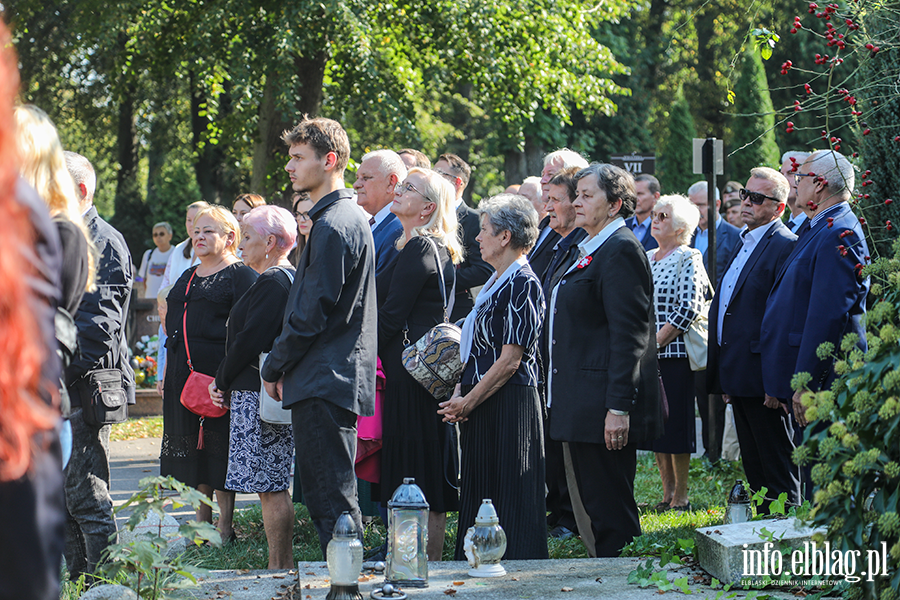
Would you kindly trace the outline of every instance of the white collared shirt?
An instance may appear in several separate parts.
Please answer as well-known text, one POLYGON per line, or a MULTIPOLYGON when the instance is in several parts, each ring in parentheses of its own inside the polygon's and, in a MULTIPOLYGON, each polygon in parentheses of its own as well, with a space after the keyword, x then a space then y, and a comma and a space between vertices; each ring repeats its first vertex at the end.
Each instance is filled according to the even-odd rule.
POLYGON ((371 226, 371 230, 374 232, 391 212, 390 209, 393 203, 394 202, 389 202, 372 217, 375 221, 371 226))
POLYGON ((746 226, 741 231, 740 236, 743 244, 741 249, 734 259, 724 275, 719 289, 716 293, 719 297, 719 310, 717 320, 717 341, 721 347, 722 341, 723 320, 734 291, 736 285, 741 273, 755 249, 771 228, 775 226, 776 219, 768 224, 749 231, 746 226))
MULTIPOLYGON (((620 228, 625 226, 625 219, 617 216, 612 222, 608 224, 597 234, 581 241, 578 246, 580 258, 583 258, 592 254, 620 228)), ((551 292, 549 316, 549 339, 553 340, 554 330, 554 316, 556 312, 556 301, 559 288, 566 283, 565 276, 577 268, 579 260, 570 267, 551 292)), ((553 346, 551 342, 548 346, 547 387, 547 407, 551 407, 552 399, 553 357, 553 346)))
POLYGON ((786 224, 790 229, 793 233, 797 233, 798 229, 802 224, 808 217, 805 213, 801 211, 797 216, 792 216, 786 224))

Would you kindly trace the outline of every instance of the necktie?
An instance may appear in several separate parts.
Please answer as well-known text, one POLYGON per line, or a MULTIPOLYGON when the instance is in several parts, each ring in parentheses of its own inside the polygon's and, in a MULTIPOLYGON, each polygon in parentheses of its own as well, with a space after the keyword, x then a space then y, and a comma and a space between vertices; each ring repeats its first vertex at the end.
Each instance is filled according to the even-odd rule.
POLYGON ((370 226, 370 227, 374 227, 374 226, 376 222, 374 215, 372 218, 371 216, 368 222, 370 226))
POLYGON ((806 232, 810 231, 811 227, 811 219, 806 219, 800 226, 797 231, 798 240, 802 238, 806 232))

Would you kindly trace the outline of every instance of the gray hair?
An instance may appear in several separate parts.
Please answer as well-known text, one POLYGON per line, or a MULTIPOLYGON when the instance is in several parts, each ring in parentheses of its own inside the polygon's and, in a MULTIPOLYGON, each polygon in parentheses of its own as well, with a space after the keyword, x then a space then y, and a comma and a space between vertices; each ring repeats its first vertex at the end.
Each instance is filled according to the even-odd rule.
POLYGON ((607 202, 611 205, 620 200, 622 204, 618 215, 624 218, 628 218, 634 214, 636 203, 636 195, 634 179, 631 173, 619 167, 606 163, 593 163, 577 172, 574 177, 577 190, 577 182, 586 177, 593 175, 597 177, 597 187, 604 192, 607 202))
POLYGON ((751 170, 751 178, 758 178, 773 183, 772 196, 778 199, 778 201, 786 203, 790 189, 790 185, 785 176, 778 171, 768 167, 756 167, 751 170))
POLYGON ((793 157, 795 161, 798 165, 803 163, 811 154, 808 152, 792 150, 788 150, 782 155, 781 160, 782 164, 788 161, 793 157))
POLYGON ((174 231, 171 225, 167 222, 163 221, 164 222, 159 222, 153 225, 152 229, 160 228, 164 228, 168 234, 173 235, 174 231))
POLYGON ((92 200, 96 187, 96 175, 93 167, 87 158, 74 152, 66 151, 64 153, 67 168, 75 181, 76 186, 85 185, 86 192, 83 200, 92 200))
POLYGON ((679 244, 684 245, 689 243, 692 235, 698 226, 700 217, 700 213, 696 206, 685 196, 678 194, 660 196, 652 210, 659 213, 662 208, 668 209, 669 217, 672 221, 675 229, 683 229, 679 237, 679 244))
POLYGON ((407 175, 407 168, 400 155, 393 151, 388 149, 383 149, 370 152, 364 155, 359 163, 361 163, 369 159, 377 159, 379 166, 379 172, 386 177, 393 174, 397 176, 398 182, 403 181, 407 175))
POLYGON ((562 148, 546 155, 543 160, 543 165, 545 166, 556 160, 561 160, 563 169, 576 167, 580 169, 588 167, 588 161, 581 155, 567 148, 562 148))
POLYGON ((542 192, 541 187, 541 178, 536 176, 532 176, 525 179, 519 188, 518 195, 524 196, 530 200, 535 201, 535 200, 540 201, 542 192))
MULTIPOLYGON (((696 193, 708 194, 708 185, 707 181, 700 180, 696 182, 689 187, 687 193, 688 196, 692 195, 696 193)), ((720 193, 718 189, 719 188, 715 188, 715 199, 720 201, 720 193)))
POLYGON ((840 153, 832 150, 820 150, 812 153, 807 159, 807 170, 817 176, 823 177, 827 182, 827 188, 835 195, 840 196, 845 200, 849 199, 855 185, 855 174, 853 166, 847 158, 840 153))
POLYGON ((530 201, 522 195, 502 193, 479 202, 479 211, 481 215, 486 215, 495 232, 509 231, 511 235, 511 244, 513 248, 528 251, 534 246, 538 236, 538 215, 530 201))

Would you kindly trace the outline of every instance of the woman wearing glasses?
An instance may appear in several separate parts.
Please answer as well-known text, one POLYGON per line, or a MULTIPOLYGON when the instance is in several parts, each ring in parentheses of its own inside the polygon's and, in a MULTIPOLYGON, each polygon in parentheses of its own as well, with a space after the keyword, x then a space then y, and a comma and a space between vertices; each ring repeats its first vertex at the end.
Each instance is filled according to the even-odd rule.
POLYGON ((405 477, 414 477, 430 505, 427 555, 429 560, 440 560, 443 546, 446 512, 458 510, 458 495, 456 489, 456 451, 451 428, 437 413, 437 400, 402 367, 401 354, 406 345, 414 343, 432 327, 442 321, 452 308, 445 303, 453 298, 455 266, 462 260, 462 249, 458 239, 454 188, 438 174, 430 170, 412 168, 402 183, 397 185, 391 211, 397 215, 404 229, 396 243, 399 254, 389 289, 378 315, 379 352, 386 378, 386 386, 383 410, 383 437, 380 499, 385 505, 405 477))
POLYGON ((292 211, 298 227, 298 233, 296 245, 289 255, 288 259, 296 268, 299 264, 299 260, 305 247, 313 223, 308 213, 314 205, 311 201, 307 192, 293 194, 292 200, 292 211))
POLYGON ((690 509, 687 486, 690 456, 696 449, 696 437, 693 400, 694 396, 694 375, 691 369, 683 336, 694 320, 700 316, 704 306, 709 282, 700 251, 688 246, 692 233, 697 227, 700 215, 695 205, 682 195, 662 196, 653 208, 651 234, 660 246, 648 252, 653 278, 656 312, 658 362, 669 406, 669 416, 663 436, 648 445, 645 449, 654 451, 663 486, 663 499, 655 507, 658 511, 673 510, 685 511, 690 509))

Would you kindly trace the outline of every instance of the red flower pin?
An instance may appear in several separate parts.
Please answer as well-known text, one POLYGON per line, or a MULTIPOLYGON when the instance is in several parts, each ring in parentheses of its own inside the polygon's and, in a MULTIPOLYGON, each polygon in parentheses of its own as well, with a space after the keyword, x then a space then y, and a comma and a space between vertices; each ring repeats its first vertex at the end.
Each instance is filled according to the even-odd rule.
POLYGON ((578 269, 582 269, 588 266, 592 260, 592 256, 588 255, 583 258, 577 263, 576 268, 578 269))

